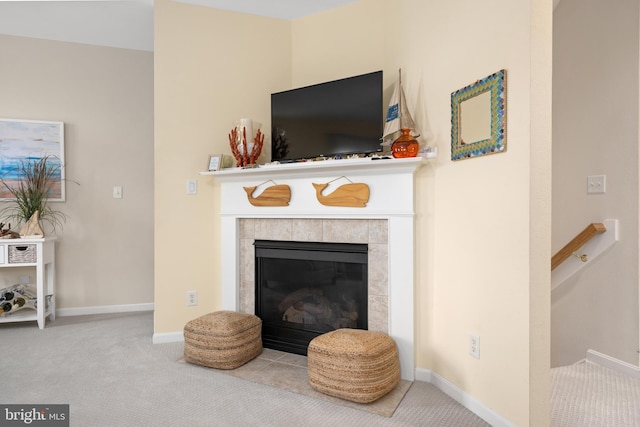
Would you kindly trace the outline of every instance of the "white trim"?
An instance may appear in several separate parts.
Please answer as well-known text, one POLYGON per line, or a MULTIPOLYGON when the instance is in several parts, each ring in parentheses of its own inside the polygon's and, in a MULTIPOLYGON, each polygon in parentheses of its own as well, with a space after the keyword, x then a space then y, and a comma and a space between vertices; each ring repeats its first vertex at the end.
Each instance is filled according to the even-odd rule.
POLYGON ((414 256, 409 256, 414 246, 414 223, 413 218, 391 217, 388 220, 388 326, 389 335, 393 337, 398 348, 401 370, 401 377, 406 380, 413 380, 415 372, 414 343, 415 336, 414 331, 414 256))
POLYGON ((415 380, 430 383, 432 383, 432 371, 428 369, 419 368, 415 368, 415 380))
POLYGON ((620 373, 640 379, 640 367, 628 363, 596 351, 589 349, 587 352, 586 360, 616 371, 620 373))
POLYGON ((184 342, 184 336, 182 331, 179 332, 159 333, 154 333, 152 339, 152 344, 160 344, 178 342, 184 342))
POLYGON ((447 395, 494 427, 517 427, 517 425, 506 419, 488 407, 480 401, 467 393, 440 375, 430 370, 417 368, 415 374, 416 380, 421 381, 428 382, 432 384, 447 395))
POLYGON ((114 305, 102 306, 79 307, 56 309, 56 315, 61 317, 68 316, 90 315, 95 314, 101 314, 118 313, 131 312, 154 311, 154 303, 141 303, 137 304, 114 305))

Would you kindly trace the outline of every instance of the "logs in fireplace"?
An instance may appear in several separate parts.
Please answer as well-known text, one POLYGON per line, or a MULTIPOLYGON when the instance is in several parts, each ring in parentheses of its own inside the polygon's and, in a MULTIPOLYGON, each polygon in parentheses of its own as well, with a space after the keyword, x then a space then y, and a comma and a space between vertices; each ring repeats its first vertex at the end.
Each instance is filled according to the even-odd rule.
POLYGON ((262 336, 264 347, 293 353, 306 355, 308 344, 316 336, 335 329, 344 328, 367 329, 368 269, 368 245, 364 244, 255 240, 255 281, 256 285, 255 312, 263 321, 262 336))

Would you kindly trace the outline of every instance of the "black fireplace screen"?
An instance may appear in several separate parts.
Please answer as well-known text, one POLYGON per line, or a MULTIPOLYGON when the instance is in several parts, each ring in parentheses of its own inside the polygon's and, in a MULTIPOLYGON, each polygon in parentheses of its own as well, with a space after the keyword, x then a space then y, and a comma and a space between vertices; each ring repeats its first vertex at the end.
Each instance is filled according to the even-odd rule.
POLYGON ((367 329, 367 281, 368 244, 277 241, 255 240, 255 246, 256 315, 263 320, 263 343, 264 347, 300 354, 306 354, 308 343, 318 335, 339 328, 367 329))

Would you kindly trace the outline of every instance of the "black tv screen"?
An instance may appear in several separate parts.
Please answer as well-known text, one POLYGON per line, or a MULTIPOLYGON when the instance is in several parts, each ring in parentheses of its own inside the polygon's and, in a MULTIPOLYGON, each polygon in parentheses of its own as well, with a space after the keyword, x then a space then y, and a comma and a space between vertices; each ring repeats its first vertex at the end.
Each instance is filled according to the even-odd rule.
POLYGON ((382 71, 370 73, 272 94, 271 99, 272 151, 272 161, 284 162, 315 158, 323 156, 330 157, 381 151, 380 141, 383 129, 382 71))

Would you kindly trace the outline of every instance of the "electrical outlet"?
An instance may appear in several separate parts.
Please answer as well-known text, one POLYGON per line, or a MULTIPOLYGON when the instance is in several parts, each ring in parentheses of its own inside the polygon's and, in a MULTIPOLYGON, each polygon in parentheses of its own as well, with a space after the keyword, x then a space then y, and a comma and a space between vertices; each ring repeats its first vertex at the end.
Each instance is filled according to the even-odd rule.
POLYGON ((19 283, 22 284, 30 284, 30 276, 19 276, 19 283))
POLYGON ((469 337, 469 354, 474 357, 480 359, 480 337, 477 335, 470 334, 469 337))
POLYGON ((193 291, 187 291, 187 306, 196 306, 197 304, 197 291, 191 290, 193 291))

